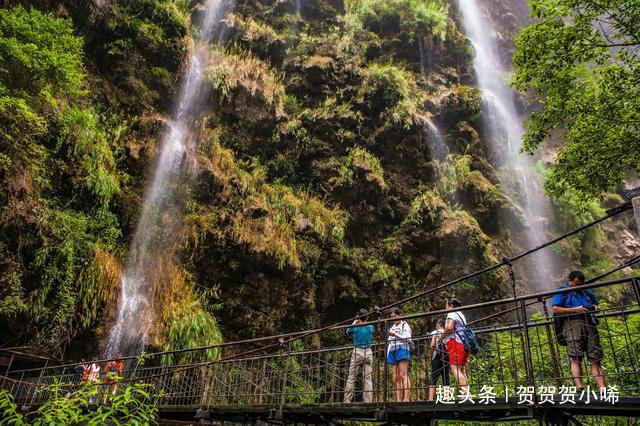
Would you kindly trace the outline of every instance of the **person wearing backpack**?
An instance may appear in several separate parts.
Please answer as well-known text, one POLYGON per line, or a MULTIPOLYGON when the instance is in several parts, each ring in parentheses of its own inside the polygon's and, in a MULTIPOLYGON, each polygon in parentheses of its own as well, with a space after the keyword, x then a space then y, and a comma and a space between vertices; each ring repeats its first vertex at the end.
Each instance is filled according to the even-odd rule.
POLYGON ((446 323, 444 331, 444 342, 449 355, 449 363, 451 372, 457 384, 461 389, 464 395, 469 395, 469 386, 466 372, 466 368, 469 357, 469 353, 465 348, 464 337, 467 330, 467 322, 465 316, 459 311, 454 310, 463 305, 457 298, 453 298, 446 301, 446 308, 449 312, 446 317, 446 323))
POLYGON ((600 388, 606 388, 604 371, 601 365, 601 361, 603 357, 603 351, 600 343, 596 320, 594 313, 598 308, 599 301, 594 293, 589 289, 581 290, 580 286, 584 284, 585 280, 584 274, 580 271, 573 271, 569 274, 568 281, 560 289, 571 289, 571 291, 554 294, 551 300, 553 316, 562 321, 562 335, 567 347, 567 353, 571 362, 571 371, 574 381, 579 393, 585 388, 582 379, 581 359, 586 356, 591 365, 591 373, 600 388))
MULTIPOLYGON (((412 332, 407 322, 403 320, 396 320, 390 329, 388 335, 387 364, 392 366, 395 383, 396 397, 396 402, 410 402, 410 389, 411 385, 408 373, 410 358, 412 332)), ((390 317, 393 319, 402 315, 400 308, 395 307, 391 309, 390 317)))

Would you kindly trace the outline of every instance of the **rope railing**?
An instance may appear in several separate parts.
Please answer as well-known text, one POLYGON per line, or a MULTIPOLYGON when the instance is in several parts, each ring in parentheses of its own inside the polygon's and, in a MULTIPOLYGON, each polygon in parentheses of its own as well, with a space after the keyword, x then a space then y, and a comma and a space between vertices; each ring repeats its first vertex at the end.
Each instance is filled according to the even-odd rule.
MULTIPOLYGON (((617 266, 612 269, 598 275, 586 281, 585 284, 589 284, 600 280, 614 273, 626 268, 634 265, 640 262, 640 255, 631 258, 626 260, 622 262, 617 266)), ((505 310, 494 313, 485 317, 480 318, 469 322, 469 325, 473 325, 479 323, 495 318, 514 311, 519 308, 513 307, 505 310)), ((525 306, 530 306, 545 300, 549 298, 549 296, 545 296, 545 297, 538 300, 532 300, 528 302, 525 306)))
MULTIPOLYGON (((214 364, 222 364, 231 362, 235 359, 247 359, 258 351, 250 351, 252 353, 239 357, 235 354, 213 360, 179 366, 172 366, 168 370, 148 375, 128 378, 124 378, 120 383, 127 383, 152 380, 191 370, 203 369, 214 364)), ((536 302, 542 298, 563 292, 570 291, 570 289, 534 293, 513 298, 508 298, 463 306, 456 309, 463 312, 476 310, 489 307, 522 302, 524 306, 527 301, 536 302)), ((393 319, 387 318, 366 322, 361 325, 377 325, 399 320, 415 320, 442 316, 446 314, 448 310, 435 310, 404 315, 393 319)), ((639 277, 629 277, 602 282, 594 282, 580 287, 585 290, 624 284, 630 284, 635 286, 635 282, 639 277)), ((10 377, 2 376, 0 380, 5 378, 10 381, 36 387, 45 387, 49 384, 21 381, 10 377)), ((321 353, 334 351, 335 347, 324 350, 310 350, 303 353, 321 353)), ((33 370, 14 371, 13 374, 29 372, 42 372, 46 369, 33 370)), ((511 325, 511 328, 522 328, 523 324, 511 325)), ((76 386, 73 384, 64 384, 61 386, 76 386)), ((349 327, 346 324, 336 329, 349 327)), ((56 367, 45 368, 49 370, 56 367)), ((344 345, 342 349, 349 347, 344 345)), ((269 357, 268 354, 261 357, 269 357)))
MULTIPOLYGON (((201 407, 249 409, 262 406, 277 410, 294 404, 343 404, 352 345, 341 345, 322 349, 288 347, 277 353, 266 353, 204 364, 198 363, 180 366, 150 366, 126 371, 118 386, 134 383, 148 384, 158 391, 158 404, 162 407, 201 407)), ((485 386, 493 387, 500 396, 521 386, 571 386, 571 379, 564 349, 556 344, 549 316, 528 317, 525 311, 519 320, 475 328, 481 347, 479 354, 472 356, 468 367, 470 384, 476 393, 485 386), (528 358, 533 368, 526 368, 528 358)), ((607 380, 624 396, 640 395, 640 334, 640 297, 630 302, 603 308, 598 315, 600 332, 604 349, 607 380)), ((12 388, 18 404, 37 405, 48 397, 47 387, 57 378, 66 387, 79 387, 79 374, 35 376, 25 380, 0 377, 0 382, 5 389, 12 388)), ((413 399, 419 401, 426 400, 430 385, 427 380, 430 336, 415 336, 410 374, 413 399)), ((382 408, 392 400, 393 382, 385 374, 386 339, 373 344, 373 403, 382 408)), ((610 288, 640 287, 640 275, 586 284, 583 289, 610 288)), ((513 297, 499 300, 464 306, 458 310, 465 312, 482 310, 489 303, 500 306, 514 304, 513 297)), ((447 311, 435 310, 405 315, 401 318, 415 320, 442 316, 447 311)), ((522 295, 515 298, 522 308, 527 301, 536 301, 559 290, 522 295)), ((398 320, 386 318, 369 324, 398 320)))
MULTIPOLYGON (((201 363, 197 366, 206 366, 213 363, 239 357, 243 357, 266 350, 279 349, 296 341, 317 334, 349 327, 354 320, 363 318, 409 302, 450 287, 456 284, 490 272, 552 245, 560 241, 587 229, 632 208, 631 202, 627 202, 608 210, 605 215, 572 231, 568 232, 538 246, 524 251, 511 257, 506 257, 500 262, 418 293, 376 309, 364 315, 357 315, 348 319, 319 328, 297 332, 255 338, 191 348, 151 353, 144 355, 154 357, 204 351, 245 344, 277 340, 278 342, 264 346, 251 349, 214 360, 201 363)), ((15 370, 17 372, 29 372, 74 367, 79 363, 71 363, 55 366, 50 366, 39 368, 15 370)), ((137 360, 139 355, 121 357, 124 361, 137 360)), ((488 307, 495 306, 497 303, 485 302, 483 306, 488 307)), ((386 321, 380 319, 368 323, 379 324, 386 321)), ((93 362, 103 363, 112 359, 110 358, 98 360, 93 362)), ((640 261, 640 255, 635 261, 634 263, 640 261)), ((549 295, 557 292, 552 290, 549 295)), ((515 301, 516 297, 508 300, 515 301)), ((410 320, 413 316, 406 316, 410 320)))

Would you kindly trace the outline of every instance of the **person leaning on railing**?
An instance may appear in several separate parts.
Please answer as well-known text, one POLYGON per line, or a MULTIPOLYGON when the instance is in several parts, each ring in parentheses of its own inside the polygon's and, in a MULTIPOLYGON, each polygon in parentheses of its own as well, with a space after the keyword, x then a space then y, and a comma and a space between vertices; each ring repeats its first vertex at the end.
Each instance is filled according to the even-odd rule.
POLYGON ((364 318, 357 319, 353 322, 353 326, 347 329, 345 332, 353 337, 353 343, 354 347, 352 351, 348 375, 345 391, 344 403, 350 403, 353 401, 356 376, 361 367, 363 371, 363 402, 367 403, 371 403, 373 394, 372 375, 372 354, 371 345, 374 332, 374 325, 356 325, 365 322, 369 319, 365 316, 369 312, 365 309, 360 309, 357 315, 364 318))
POLYGON ((391 366, 395 383, 396 397, 396 402, 409 402, 410 398, 411 384, 408 372, 411 356, 412 334, 411 329, 407 322, 403 320, 395 319, 403 314, 399 307, 391 308, 390 317, 395 320, 388 333, 387 364, 391 366))
POLYGON ((551 300, 553 314, 565 316, 562 331, 567 344, 567 352, 571 362, 571 371, 575 384, 580 392, 583 388, 581 361, 585 355, 591 364, 591 372, 600 388, 606 388, 604 372, 601 363, 603 352, 600 342, 596 319, 594 313, 598 308, 598 300, 595 294, 589 289, 583 290, 579 288, 586 281, 583 273, 579 271, 572 271, 569 275, 568 281, 560 289, 572 289, 571 291, 555 294, 551 300))
POLYGON ((462 307, 461 301, 455 298, 451 298, 445 302, 445 306, 447 313, 443 339, 448 352, 450 369, 453 376, 463 395, 469 395, 469 386, 466 369, 469 358, 469 352, 466 351, 464 341, 465 330, 467 326, 467 320, 462 312, 455 309, 462 307))

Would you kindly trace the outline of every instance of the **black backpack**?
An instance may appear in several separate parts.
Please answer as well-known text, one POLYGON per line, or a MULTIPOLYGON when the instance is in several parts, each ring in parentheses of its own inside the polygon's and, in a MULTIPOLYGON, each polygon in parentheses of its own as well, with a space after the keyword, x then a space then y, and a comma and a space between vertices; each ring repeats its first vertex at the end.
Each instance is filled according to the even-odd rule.
MULTIPOLYGON (((567 346, 567 342, 563 332, 563 324, 567 317, 565 313, 565 315, 553 315, 554 327, 555 335, 557 344, 563 346, 567 346)), ((569 292, 564 292, 562 302, 562 308, 565 305, 569 292)))

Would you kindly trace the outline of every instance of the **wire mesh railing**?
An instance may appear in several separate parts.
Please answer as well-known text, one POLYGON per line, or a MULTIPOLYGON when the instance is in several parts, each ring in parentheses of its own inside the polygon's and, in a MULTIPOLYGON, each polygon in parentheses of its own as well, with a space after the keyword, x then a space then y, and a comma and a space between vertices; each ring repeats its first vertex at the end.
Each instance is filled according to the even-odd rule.
MULTIPOLYGON (((120 388, 134 384, 149 384, 161 408, 194 408, 265 407, 275 410, 294 405, 340 405, 345 403, 353 345, 319 348, 317 339, 309 337, 282 343, 277 351, 256 349, 245 355, 256 344, 249 341, 190 351, 179 351, 150 354, 129 360, 117 383, 120 388)), ((459 307, 471 321, 490 308, 510 311, 510 318, 496 317, 473 326, 479 341, 479 352, 471 356, 466 368, 472 400, 481 397, 505 400, 532 389, 531 403, 539 402, 547 394, 556 394, 576 391, 566 346, 558 344, 547 300, 553 291, 459 307)), ((640 278, 632 277, 583 286, 623 294, 625 302, 614 306, 603 306, 595 314, 598 324, 591 326, 597 330, 603 355, 601 361, 608 388, 622 397, 640 397, 640 278)), ((11 371, 1 379, 1 387, 11 392, 16 402, 23 405, 38 405, 47 400, 53 382, 69 390, 80 387, 83 376, 73 372, 73 364, 36 369, 11 371)), ((395 319, 381 318, 368 323, 376 328, 376 338, 371 348, 370 365, 372 387, 370 397, 371 404, 382 406, 396 401, 394 369, 387 360, 388 331, 395 319)), ((412 401, 428 401, 431 384, 431 335, 412 337, 411 361, 408 373, 412 401)), ((431 324, 446 315, 446 310, 406 315, 400 318, 416 325, 431 324)), ((355 403, 370 400, 363 390, 368 369, 361 368, 355 378, 355 403)), ((95 402, 107 401, 115 383, 102 375, 96 382, 101 390, 95 402)), ((599 392, 590 372, 591 365, 586 357, 581 361, 585 383, 599 392)), ((435 398, 444 403, 461 403, 460 397, 443 401, 440 387, 435 398)), ((451 390, 459 390, 451 376, 451 390)))

